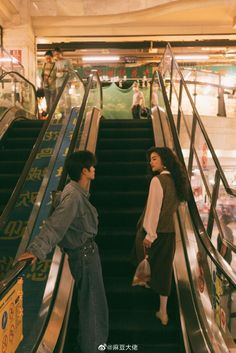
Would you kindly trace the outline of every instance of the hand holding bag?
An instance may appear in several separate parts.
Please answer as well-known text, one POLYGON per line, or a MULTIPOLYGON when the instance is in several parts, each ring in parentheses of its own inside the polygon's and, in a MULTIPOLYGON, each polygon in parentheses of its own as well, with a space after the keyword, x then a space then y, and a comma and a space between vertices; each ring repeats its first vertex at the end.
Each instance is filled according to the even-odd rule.
POLYGON ((147 287, 145 288, 150 288, 150 285, 149 287, 151 273, 150 266, 148 259, 148 255, 146 255, 144 259, 140 262, 136 269, 132 282, 132 286, 138 286, 136 285, 147 287))

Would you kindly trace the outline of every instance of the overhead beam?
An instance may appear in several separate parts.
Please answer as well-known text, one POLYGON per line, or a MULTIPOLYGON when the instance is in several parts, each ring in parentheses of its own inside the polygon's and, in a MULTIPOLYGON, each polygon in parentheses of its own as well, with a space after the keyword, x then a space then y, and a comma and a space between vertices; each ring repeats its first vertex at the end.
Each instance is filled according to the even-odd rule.
MULTIPOLYGON (((54 48, 55 44, 61 47, 65 51, 73 51, 83 49, 148 49, 152 46, 154 48, 165 48, 168 42, 166 41, 139 41, 123 42, 125 41, 117 42, 102 41, 96 42, 92 41, 86 42, 73 41, 71 42, 60 42, 37 44, 37 50, 49 50, 54 48)), ((229 47, 236 46, 236 40, 218 39, 213 40, 206 40, 184 41, 170 41, 171 46, 173 47, 225 47, 225 46, 229 47)))
POLYGON ((10 0, 1 0, 0 3, 0 18, 4 21, 11 21, 13 16, 18 14, 18 10, 17 9, 10 0))

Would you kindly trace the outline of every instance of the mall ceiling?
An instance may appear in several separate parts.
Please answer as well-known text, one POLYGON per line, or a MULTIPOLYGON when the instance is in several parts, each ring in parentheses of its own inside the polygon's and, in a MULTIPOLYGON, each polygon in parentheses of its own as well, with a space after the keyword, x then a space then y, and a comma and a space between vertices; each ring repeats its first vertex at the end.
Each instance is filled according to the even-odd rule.
POLYGON ((189 54, 196 55, 205 54, 209 61, 219 63, 229 62, 236 63, 236 0, 111 0, 0 0, 0 14, 4 12, 3 5, 8 8, 8 12, 14 13, 13 20, 17 18, 24 21, 28 18, 32 25, 37 41, 39 59, 43 55, 44 51, 59 44, 65 50, 65 55, 70 57, 79 64, 83 56, 88 54, 95 55, 118 55, 122 57, 136 58, 137 62, 159 61, 167 42, 171 42, 175 53, 179 55, 189 54))

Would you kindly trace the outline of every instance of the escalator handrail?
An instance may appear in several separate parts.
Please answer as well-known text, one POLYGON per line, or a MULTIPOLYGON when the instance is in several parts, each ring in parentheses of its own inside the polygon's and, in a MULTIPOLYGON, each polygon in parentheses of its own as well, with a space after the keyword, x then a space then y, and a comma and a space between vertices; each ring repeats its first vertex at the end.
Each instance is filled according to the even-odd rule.
POLYGON ((229 185, 219 161, 212 144, 209 138, 203 123, 197 110, 187 86, 185 80, 179 67, 176 61, 170 45, 171 44, 168 44, 162 60, 160 64, 161 66, 161 64, 164 59, 166 51, 170 52, 173 65, 175 65, 175 69, 176 69, 184 87, 191 105, 194 114, 200 127, 202 133, 204 137, 209 150, 212 156, 212 158, 219 173, 220 178, 224 186, 226 192, 230 195, 236 197, 236 190, 232 189, 229 185))
MULTIPOLYGON (((219 254, 212 243, 206 231, 201 218, 198 211, 192 191, 191 186, 189 181, 189 195, 188 206, 191 216, 192 221, 197 234, 207 253, 207 254, 224 275, 235 290, 236 288, 236 274, 232 269, 224 260, 219 254)), ((175 124, 169 101, 166 93, 163 79, 161 74, 158 70, 158 72, 153 74, 153 78, 158 77, 159 82, 162 92, 167 115, 170 123, 170 127, 173 138, 175 149, 178 157, 184 166, 185 164, 184 159, 178 136, 176 131, 175 124), (156 74, 159 76, 154 76, 156 74)))
MULTIPOLYGON (((186 84, 189 84, 203 86, 208 86, 216 88, 220 88, 227 89, 235 90, 236 88, 236 87, 229 86, 221 84, 213 83, 209 82, 209 83, 203 81, 199 81, 189 80, 184 79, 186 84)), ((168 79, 165 81, 170 82, 170 80, 168 79)))
POLYGON ((24 271, 28 266, 32 263, 31 260, 27 260, 23 262, 17 262, 12 269, 9 270, 7 274, 7 278, 0 281, 0 299, 2 296, 11 286, 24 271))
MULTIPOLYGON (((44 135, 52 119, 55 110, 57 106, 66 85, 70 78, 70 73, 67 74, 56 98, 53 104, 48 117, 43 126, 29 156, 19 179, 9 200, 3 212, 0 216, 0 229, 4 227, 6 223, 20 193, 22 187, 29 172, 31 165, 37 154, 44 137, 44 135)), ((73 74, 76 74, 83 85, 84 85, 83 81, 77 73, 73 71, 73 74)))
MULTIPOLYGON (((69 149, 67 155, 66 160, 72 152, 75 148, 77 143, 79 131, 83 117, 89 95, 90 89, 92 85, 93 79, 95 75, 98 76, 97 71, 90 74, 88 82, 85 88, 85 91, 78 117, 72 137, 69 149)), ((31 261, 23 261, 21 262, 16 262, 11 270, 7 274, 3 281, 0 281, 0 297, 11 285, 16 279, 19 275, 21 273, 31 264, 31 261)), ((66 183, 67 177, 67 172, 65 167, 64 167, 62 172, 57 190, 59 191, 62 190, 66 183)), ((67 83, 69 76, 69 72, 64 81, 63 87, 67 83)), ((62 86, 60 92, 62 93, 64 89, 62 86)), ((99 83, 101 86, 100 80, 99 83)), ((60 94, 57 95, 60 97, 60 94)))
MULTIPOLYGON (((67 160, 70 155, 76 148, 78 141, 78 137, 80 130, 81 125, 83 120, 85 111, 89 96, 90 91, 93 83, 94 77, 96 77, 96 79, 99 83, 99 87, 101 88, 101 82, 100 82, 97 70, 91 70, 91 73, 88 78, 83 99, 74 131, 72 136, 70 145, 67 154, 62 172, 58 186, 57 190, 60 191, 65 187, 67 179, 67 171, 65 167, 66 163, 67 160)), ((41 335, 37 338, 37 342, 34 346, 39 346, 39 345, 42 340, 44 334, 44 330, 43 329, 41 335)), ((53 303, 48 311, 51 311, 47 314, 50 316, 50 315, 53 310, 53 303)), ((57 278, 55 285, 55 287, 59 287, 58 286, 60 279, 61 278, 57 278)), ((92 123, 93 117, 94 107, 93 109, 91 119, 91 125, 92 123)), ((100 99, 102 99, 102 96, 100 96, 100 99)), ((102 101, 100 106, 101 108, 102 103, 102 101)), ((47 327, 45 328, 47 331, 47 327)), ((86 145, 85 148, 86 150, 86 145)), ((0 293, 1 295, 1 290, 0 293)))
POLYGON ((20 77, 23 81, 27 82, 27 84, 29 84, 33 90, 35 99, 35 104, 34 115, 38 114, 37 113, 38 106, 37 106, 36 89, 33 83, 31 82, 22 75, 19 73, 14 71, 10 71, 8 72, 4 72, 0 77, 0 81, 1 81, 6 77, 4 76, 11 75, 15 75, 20 77))
MULTIPOLYGON (((74 131, 68 151, 66 158, 66 161, 70 155, 74 150, 76 146, 78 138, 79 130, 80 125, 83 117, 90 91, 94 77, 95 75, 99 83, 100 89, 101 87, 101 82, 100 82, 98 74, 96 70, 91 70, 92 73, 89 76, 87 84, 85 90, 84 97, 82 102, 81 107, 74 131)), ((60 180, 58 187, 58 191, 62 191, 64 187, 66 182, 67 177, 67 173, 66 168, 63 168, 62 174, 60 180)), ((102 100, 102 95, 100 91, 101 97, 102 100)))
POLYGON ((99 84, 100 102, 100 108, 102 111, 103 107, 103 93, 102 86, 101 82, 100 77, 97 70, 91 70, 91 72, 95 77, 96 75, 96 80, 97 80, 99 84))

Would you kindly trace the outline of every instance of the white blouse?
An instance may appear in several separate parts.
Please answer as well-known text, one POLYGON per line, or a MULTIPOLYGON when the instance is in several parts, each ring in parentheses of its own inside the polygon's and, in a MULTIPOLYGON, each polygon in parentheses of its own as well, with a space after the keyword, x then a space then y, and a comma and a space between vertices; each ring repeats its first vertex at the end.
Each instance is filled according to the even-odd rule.
MULTIPOLYGON (((144 216, 143 227, 147 234, 146 235, 145 239, 146 239, 152 243, 154 242, 157 237, 157 228, 161 209, 163 200, 163 190, 160 182, 158 178, 157 177, 153 177, 150 184, 148 197, 145 214, 144 216)), ((170 174, 169 171, 164 171, 159 174, 170 174)))

